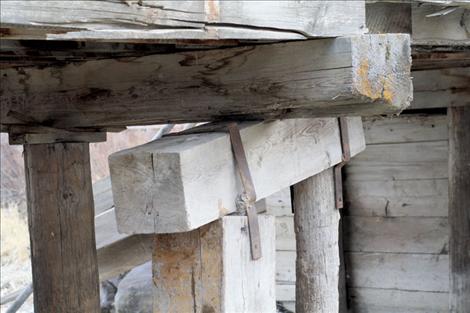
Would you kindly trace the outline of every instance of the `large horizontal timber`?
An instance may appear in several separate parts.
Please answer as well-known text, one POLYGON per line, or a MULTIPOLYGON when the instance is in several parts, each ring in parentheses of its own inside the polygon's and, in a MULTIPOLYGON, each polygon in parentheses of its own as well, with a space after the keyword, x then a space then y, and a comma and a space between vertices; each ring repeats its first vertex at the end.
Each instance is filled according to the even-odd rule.
POLYGON ((407 33, 411 35, 412 40, 413 70, 444 68, 463 66, 470 66, 470 6, 468 2, 462 1, 386 1, 369 1, 366 6, 366 23, 370 33, 407 33))
POLYGON ((237 40, 296 40, 314 37, 332 37, 363 34, 366 30, 365 25, 365 1, 309 1, 303 2, 281 1, 272 2, 260 1, 223 1, 215 0, 193 1, 157 1, 153 0, 103 1, 6 1, 1 5, 2 39, 34 39, 127 42, 138 42, 159 41, 239 39, 237 40))
POLYGON ((115 59, 92 61, 55 67, 35 68, 10 68, 2 70, 0 99, 2 103, 1 122, 4 126, 32 124, 57 128, 91 128, 157 124, 170 122, 203 121, 226 118, 237 119, 262 118, 266 119, 347 115, 369 115, 399 112, 408 106, 411 99, 410 58, 409 36, 400 34, 388 35, 372 35, 285 43, 147 56, 133 59, 115 59))
MULTIPOLYGON (((110 156, 109 160, 114 201, 116 208, 118 230, 124 233, 168 233, 190 231, 230 213, 236 212, 235 200, 242 190, 235 166, 228 134, 223 131, 194 133, 197 128, 192 133, 166 137, 138 147, 118 152, 110 156)), ((338 120, 334 118, 320 118, 316 119, 292 119, 268 122, 245 122, 240 124, 240 134, 246 153, 249 167, 258 199, 262 199, 280 190, 316 174, 341 162, 342 154, 338 120)), ((365 148, 361 118, 352 117, 348 119, 349 144, 352 157, 365 148)), ((212 128, 207 126, 202 130, 212 128)))

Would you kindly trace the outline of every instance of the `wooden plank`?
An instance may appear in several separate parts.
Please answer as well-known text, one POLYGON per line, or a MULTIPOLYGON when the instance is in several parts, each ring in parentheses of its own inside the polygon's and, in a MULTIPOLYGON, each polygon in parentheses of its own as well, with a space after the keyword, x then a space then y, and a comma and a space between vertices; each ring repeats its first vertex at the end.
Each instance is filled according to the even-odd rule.
POLYGON ((114 278, 119 275, 128 271, 139 265, 151 260, 152 256, 154 240, 154 235, 133 235, 107 245, 103 246, 97 250, 98 265, 100 282, 101 281, 114 278))
POLYGON ((95 242, 93 203, 88 142, 51 144, 25 145, 25 166, 28 203, 28 217, 31 242, 31 252, 34 292, 34 302, 35 312, 41 313, 60 312, 92 312, 96 313, 100 311, 99 300, 98 267, 95 242))
POLYGON ((379 34, 390 33, 406 33, 411 34, 412 30, 411 7, 411 3, 405 3, 369 2, 366 6, 366 23, 369 33, 379 34))
POLYGON ((280 191, 273 194, 265 198, 265 204, 267 209, 267 213, 276 216, 293 216, 291 196, 290 188, 285 188, 280 191))
POLYGON ((413 78, 414 98, 409 109, 419 109, 458 106, 470 106, 470 83, 470 66, 454 68, 417 71, 412 72, 413 78))
POLYGON ((293 3, 289 1, 278 1, 274 3, 268 3, 261 1, 160 1, 156 2, 151 0, 118 2, 111 1, 50 1, 46 4, 40 1, 22 1, 8 1, 2 6, 1 19, 5 30, 2 34, 4 38, 39 39, 93 40, 116 41, 130 41, 164 39, 247 39, 247 33, 258 31, 259 35, 249 39, 263 39, 263 32, 279 34, 271 39, 286 39, 313 37, 326 37, 363 34, 365 30, 365 1, 320 1, 301 3, 293 3), (343 23, 336 23, 339 19, 343 23))
POLYGON ((296 251, 296 243, 294 225, 294 220, 293 216, 276 216, 275 220, 276 222, 276 250, 279 251, 287 250, 288 251, 296 251))
POLYGON ((0 100, 2 104, 1 123, 6 125, 45 124, 50 127, 60 128, 107 127, 156 124, 172 122, 207 121, 223 118, 252 118, 303 117, 345 115, 370 115, 399 112, 408 106, 411 99, 410 60, 409 36, 400 34, 388 35, 369 35, 221 49, 154 55, 131 59, 107 59, 40 68, 9 68, 2 70, 0 100))
POLYGON ((470 25, 470 16, 468 13, 468 8, 456 7, 451 10, 447 10, 447 14, 435 14, 444 11, 441 6, 425 5, 414 4, 412 10, 412 37, 414 45, 453 45, 470 46, 470 35, 468 31, 468 25, 470 25))
POLYGON ((340 214, 335 205, 335 197, 334 170, 330 168, 293 186, 294 219, 297 256, 296 261, 296 313, 305 313, 338 312, 340 307, 340 273, 339 226, 340 214))
POLYGON ((296 250, 292 251, 276 251, 276 284, 279 285, 294 284, 295 286, 296 280, 296 250))
MULTIPOLYGON (((448 250, 448 223, 446 217, 396 217, 346 216, 343 220, 345 235, 345 251, 362 252, 416 253, 446 254, 448 250)), ((276 217, 276 251, 296 251, 296 245, 293 221, 292 217, 283 216, 285 217, 276 217)))
POLYGON ((447 141, 435 141, 431 142, 406 143, 390 144, 380 144, 368 146, 366 150, 351 160, 345 169, 348 178, 355 181, 362 180, 374 181, 424 179, 440 179, 448 177, 447 161, 448 145, 447 141))
MULTIPOLYGON (((192 230, 219 218, 236 210, 235 200, 242 191, 234 162, 228 134, 223 132, 214 132, 165 137, 151 143, 115 153, 109 159, 113 192, 119 231, 126 233, 171 233, 192 230)), ((240 124, 242 139, 258 199, 264 198, 274 193, 322 171, 341 161, 341 146, 337 119, 297 119, 267 122, 244 123, 240 124), (295 164, 291 167, 287 167, 283 164, 295 164)), ((351 152, 354 156, 365 148, 361 118, 348 118, 351 152)))
POLYGON ((448 223, 447 218, 400 217, 396 218, 382 217, 346 217, 343 222, 345 234, 345 250, 353 252, 373 252, 396 253, 418 253, 447 254, 448 248, 448 223))
POLYGON ((386 313, 395 312, 418 313, 439 313, 448 312, 448 292, 429 292, 417 291, 397 290, 385 289, 363 288, 349 288, 348 292, 351 306, 354 311, 358 313, 386 313))
POLYGON ((463 107, 457 108, 453 107, 448 110, 449 122, 449 214, 450 236, 449 245, 450 267, 450 312, 466 312, 470 310, 470 212, 469 208, 470 202, 470 107, 463 107))
POLYGON ((355 181, 353 177, 348 177, 345 183, 346 205, 348 215, 357 216, 381 216, 398 217, 402 216, 429 217, 446 217, 448 205, 448 186, 447 179, 429 179, 386 181, 355 181))
POLYGON ((262 258, 255 260, 251 260, 250 246, 247 228, 247 218, 243 216, 228 216, 192 232, 175 234, 161 234, 156 236, 153 263, 153 273, 155 285, 154 312, 219 312, 223 313, 240 312, 275 312, 274 253, 274 217, 260 214, 259 218, 262 243, 262 258))
POLYGON ((351 252, 345 254, 348 270, 349 268, 348 282, 348 286, 353 287, 360 287, 390 289, 397 289, 413 291, 447 292, 449 288, 449 259, 447 255, 417 254, 372 253, 357 253, 351 252))
POLYGON ((286 302, 293 302, 294 304, 294 312, 295 310, 295 283, 291 284, 277 284, 276 287, 276 299, 277 301, 286 302))
POLYGON ((409 142, 434 141, 448 140, 447 125, 447 120, 445 115, 427 115, 403 114, 398 117, 372 117, 363 119, 365 137, 367 145, 376 144, 383 144, 409 142))

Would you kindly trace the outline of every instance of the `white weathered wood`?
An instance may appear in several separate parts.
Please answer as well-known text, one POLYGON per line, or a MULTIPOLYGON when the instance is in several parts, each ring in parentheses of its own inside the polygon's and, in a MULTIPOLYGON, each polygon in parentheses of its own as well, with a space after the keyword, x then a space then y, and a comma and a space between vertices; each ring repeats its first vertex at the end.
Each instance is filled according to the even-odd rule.
MULTIPOLYGON (((126 233, 170 233, 192 230, 236 210, 235 201, 242 190, 237 171, 234 164, 229 136, 223 132, 171 136, 140 146, 112 154, 109 159, 113 192, 119 231, 126 233)), ((337 119, 329 119, 297 119, 268 122, 242 123, 240 126, 242 139, 258 199, 264 198, 274 193, 341 162, 341 146, 337 119)), ((348 118, 351 153, 354 156, 365 148, 361 118, 348 118)))
POLYGON ((296 265, 296 313, 338 312, 340 305, 340 266, 339 227, 340 213, 335 207, 335 197, 334 170, 330 168, 293 186, 294 220, 297 252, 296 265))
POLYGON ((468 83, 470 79, 470 67, 458 67, 460 68, 437 69, 432 70, 414 71, 412 73, 413 79, 414 97, 410 107, 411 109, 434 108, 456 106, 466 106, 470 105, 470 97, 468 96, 470 92, 470 84, 468 83))
POLYGON ((417 254, 372 253, 360 253, 351 252, 345 254, 349 275, 348 286, 355 287, 362 287, 405 290, 414 291, 428 291, 447 292, 449 288, 449 259, 447 255, 417 254))
POLYGON ((400 180, 392 181, 388 180, 382 181, 356 181, 353 176, 349 176, 345 183, 345 187, 346 201, 349 215, 360 216, 384 216, 397 217, 402 216, 443 217, 447 216, 448 198, 448 184, 447 179, 422 179, 400 180))
POLYGON ((365 137, 367 145, 376 144, 409 142, 434 141, 447 140, 448 136, 447 129, 447 120, 445 115, 425 115, 403 114, 398 117, 373 117, 363 119, 365 137))
POLYGON ((97 250, 98 265, 99 277, 101 281, 113 278, 130 270, 139 265, 151 260, 153 251, 154 241, 153 235, 133 235, 107 245, 102 247, 97 250))
POLYGON ((267 209, 267 213, 276 216, 293 216, 290 188, 285 188, 280 191, 273 194, 265 198, 265 204, 267 209))
POLYGON ((348 293, 352 309, 357 313, 388 313, 395 312, 418 313, 441 313, 448 312, 448 292, 431 292, 413 291, 386 289, 362 288, 349 288, 348 293))
POLYGON ((412 96, 410 73, 410 49, 409 36, 402 34, 387 35, 369 35, 210 50, 151 55, 132 59, 108 59, 40 68, 28 67, 4 69, 0 78, 1 86, 0 100, 2 104, 1 123, 5 125, 23 125, 44 123, 55 128, 129 126, 191 121, 207 121, 223 118, 250 118, 303 117, 349 115, 370 115, 399 112, 408 106, 412 96))
POLYGON ((400 217, 399 218, 367 217, 346 217, 343 221, 345 244, 344 248, 346 251, 359 252, 411 253, 447 254, 448 248, 448 241, 449 235, 447 218, 400 217))
POLYGON ((247 218, 243 216, 226 216, 221 219, 192 232, 173 234, 164 234, 156 235, 153 263, 153 277, 155 285, 154 300, 154 312, 166 312, 170 313, 189 312, 203 313, 208 312, 221 313, 244 312, 275 312, 275 266, 274 217, 266 215, 259 215, 262 253, 262 258, 255 260, 251 259, 250 247, 247 218))
POLYGON ((381 181, 388 180, 421 179, 439 179, 448 177, 447 161, 448 159, 448 145, 447 141, 434 141, 430 142, 407 143, 393 144, 385 144, 369 145, 366 150, 351 161, 345 169, 348 179, 355 180, 369 180, 381 181))
MULTIPOLYGON (((447 218, 439 217, 434 218, 420 217, 370 217, 348 216, 343 219, 344 239, 344 251, 362 252, 421 253, 442 254, 446 254, 448 250, 448 225, 447 218)), ((295 236, 293 222, 293 218, 285 216, 283 217, 276 217, 276 251, 295 251, 295 236)))
POLYGON ((287 1, 278 1, 270 3, 262 1, 156 1, 152 0, 134 1, 51 1, 44 3, 43 1, 7 1, 2 5, 1 20, 5 29, 4 38, 39 39, 94 40, 113 41, 134 41, 164 39, 265 39, 266 33, 269 39, 304 39, 310 37, 332 37, 365 33, 365 1, 321 1, 294 3, 287 1), (258 35, 250 36, 251 32, 258 35))

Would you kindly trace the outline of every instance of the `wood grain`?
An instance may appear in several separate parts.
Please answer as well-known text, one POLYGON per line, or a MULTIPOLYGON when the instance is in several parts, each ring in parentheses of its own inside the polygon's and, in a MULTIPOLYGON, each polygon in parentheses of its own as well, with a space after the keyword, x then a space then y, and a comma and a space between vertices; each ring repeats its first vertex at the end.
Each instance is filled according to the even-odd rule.
POLYGON ((310 37, 331 37, 361 34, 365 32, 365 1, 321 1, 294 3, 287 1, 279 1, 271 3, 260 1, 160 1, 156 2, 151 0, 135 1, 50 1, 46 4, 40 1, 26 1, 8 1, 3 5, 1 14, 2 24, 7 30, 3 35, 5 38, 67 40, 90 40, 135 42, 149 40, 166 40, 189 39, 193 40, 226 39, 269 39, 273 40, 288 39, 304 39, 310 37), (339 19, 343 23, 336 23, 339 19))
POLYGON ((410 73, 410 44, 408 35, 370 35, 241 47, 154 55, 137 58, 121 58, 91 61, 44 68, 10 68, 2 70, 0 100, 2 104, 1 123, 7 125, 33 124, 65 129, 77 127, 87 128, 159 124, 168 122, 207 121, 224 118, 239 119, 352 115, 370 115, 399 112, 408 106, 412 96, 410 73))
POLYGON ((470 310, 470 266, 470 177, 470 107, 453 107, 448 110, 449 122, 449 214, 450 236, 449 246, 450 266, 450 313, 465 312, 470 310))
POLYGON ((100 312, 99 299, 98 268, 95 241, 93 201, 88 143, 51 144, 25 145, 25 159, 29 228, 31 239, 31 253, 33 276, 35 312, 42 313, 68 313, 85 312, 96 313, 100 312))
POLYGON ((296 264, 296 313, 339 312, 339 272, 340 262, 339 239, 339 224, 340 216, 339 212, 335 207, 334 176, 333 169, 328 169, 295 185, 293 189, 294 217, 297 253, 296 264))
POLYGON ((229 313, 234 312, 275 312, 274 252, 274 218, 266 215, 259 215, 262 252, 263 257, 255 261, 251 259, 250 247, 246 216, 227 216, 201 228, 190 232, 176 234, 160 234, 155 236, 155 247, 153 259, 153 272, 155 288, 154 299, 154 312, 194 312, 198 313, 213 312, 229 313))
MULTIPOLYGON (((151 143, 115 153, 109 159, 113 192, 116 209, 118 228, 123 233, 171 233, 192 230, 237 210, 234 202, 242 190, 234 163, 231 146, 228 134, 223 132, 210 132, 165 137, 151 143)), ((258 200, 262 199, 341 162, 341 146, 337 119, 296 119, 268 122, 240 123, 241 135, 258 200), (294 164, 290 168, 284 164, 294 164)), ((361 118, 348 118, 350 151, 354 156, 365 148, 361 118)))

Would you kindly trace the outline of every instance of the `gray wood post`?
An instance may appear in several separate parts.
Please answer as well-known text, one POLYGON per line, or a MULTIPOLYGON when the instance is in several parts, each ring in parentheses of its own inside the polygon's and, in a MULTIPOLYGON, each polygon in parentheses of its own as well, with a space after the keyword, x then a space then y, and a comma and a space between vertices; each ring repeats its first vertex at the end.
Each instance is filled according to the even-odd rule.
POLYGON ((79 312, 100 313, 98 273, 94 227, 94 209, 88 143, 51 143, 49 144, 25 144, 25 166, 28 203, 28 215, 31 246, 35 313, 75 313, 79 312))
POLYGON ((470 107, 466 107, 452 107, 448 109, 449 123, 449 214, 450 236, 449 246, 450 268, 450 313, 459 313, 470 312, 470 107))
POLYGON ((335 206, 334 177, 332 167, 295 185, 293 189, 293 200, 295 212, 294 217, 297 248, 296 273, 296 313, 318 313, 322 312, 337 313, 339 309, 339 270, 340 266, 339 239, 339 225, 340 215, 335 206))

